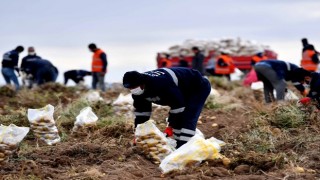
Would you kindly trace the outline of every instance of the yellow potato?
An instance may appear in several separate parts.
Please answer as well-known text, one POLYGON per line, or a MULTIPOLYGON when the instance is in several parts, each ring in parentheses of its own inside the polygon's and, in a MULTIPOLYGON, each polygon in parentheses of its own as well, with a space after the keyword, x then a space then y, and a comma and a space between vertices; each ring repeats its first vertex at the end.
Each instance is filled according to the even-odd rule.
POLYGON ((163 139, 159 136, 155 136, 154 139, 161 141, 163 139))
POLYGON ((7 155, 12 155, 12 151, 6 150, 4 154, 7 155))
POLYGON ((147 144, 149 148, 156 147, 157 144, 155 143, 147 143, 147 144))
POLYGON ((300 167, 295 167, 294 170, 296 173, 304 173, 305 172, 304 168, 300 167))
POLYGON ((225 166, 229 166, 229 165, 231 162, 232 161, 228 158, 224 157, 223 159, 222 157, 222 161, 225 166))
POLYGON ((152 147, 148 150, 153 151, 157 151, 158 150, 157 147, 152 147))
POLYGON ((141 136, 139 137, 141 140, 145 140, 149 138, 148 136, 141 136))
POLYGON ((156 147, 158 148, 162 148, 164 146, 161 144, 157 144, 156 147))
POLYGON ((0 158, 4 158, 5 156, 5 154, 4 153, 0 153, 0 158))
POLYGON ((162 153, 167 153, 170 152, 166 149, 159 149, 159 152, 162 153))
POLYGON ((147 135, 151 136, 157 136, 157 134, 153 132, 152 131, 151 133, 147 135))
POLYGON ((35 122, 42 123, 40 122, 46 123, 50 123, 52 121, 48 119, 41 119, 35 122))
POLYGON ((150 155, 153 157, 157 157, 157 154, 154 152, 150 152, 150 155))
POLYGON ((213 123, 212 126, 213 127, 217 127, 219 125, 217 123, 213 123))

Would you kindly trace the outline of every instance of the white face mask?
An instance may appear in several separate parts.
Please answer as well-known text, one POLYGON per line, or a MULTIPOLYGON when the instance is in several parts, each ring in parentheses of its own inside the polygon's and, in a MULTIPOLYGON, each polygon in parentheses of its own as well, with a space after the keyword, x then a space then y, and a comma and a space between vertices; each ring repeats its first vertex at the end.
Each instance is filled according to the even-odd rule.
POLYGON ((144 90, 142 89, 141 88, 140 86, 134 89, 132 89, 130 90, 133 95, 140 95, 144 93, 144 90))
POLYGON ((35 52, 30 52, 27 54, 31 55, 35 55, 35 52))

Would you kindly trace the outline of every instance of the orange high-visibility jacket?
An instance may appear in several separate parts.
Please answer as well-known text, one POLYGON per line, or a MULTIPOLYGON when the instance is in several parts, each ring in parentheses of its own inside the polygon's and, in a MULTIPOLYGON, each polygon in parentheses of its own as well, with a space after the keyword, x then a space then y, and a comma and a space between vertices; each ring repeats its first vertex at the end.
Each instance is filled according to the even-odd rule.
POLYGON ((256 55, 255 54, 252 58, 252 60, 256 63, 257 63, 263 60, 267 60, 269 58, 265 56, 260 57, 256 55))
POLYGON ((235 72, 235 66, 233 60, 230 56, 226 55, 220 55, 217 59, 215 69, 215 73, 218 74, 230 74, 234 72, 235 72), (219 67, 218 60, 221 59, 222 59, 227 66, 221 67, 220 65, 219 67))
POLYGON ((167 67, 168 68, 172 67, 172 63, 169 59, 163 58, 160 62, 160 66, 163 67, 167 67), (164 65, 166 66, 163 66, 164 65))
POLYGON ((103 72, 103 63, 101 58, 100 57, 102 53, 105 53, 100 49, 98 49, 98 50, 94 52, 92 59, 92 72, 103 72))
POLYGON ((316 52, 313 50, 305 50, 302 55, 301 66, 303 68, 309 71, 316 71, 317 69, 317 63, 315 63, 312 61, 312 57, 316 52))

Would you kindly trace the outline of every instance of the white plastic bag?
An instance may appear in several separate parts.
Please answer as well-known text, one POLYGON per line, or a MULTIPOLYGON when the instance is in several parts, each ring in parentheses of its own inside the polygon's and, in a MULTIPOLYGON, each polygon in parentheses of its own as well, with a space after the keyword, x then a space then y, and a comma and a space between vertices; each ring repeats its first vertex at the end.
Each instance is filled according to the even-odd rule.
POLYGON ((133 105, 133 101, 132 94, 123 95, 121 92, 120 94, 116 100, 111 104, 114 105, 126 105, 128 104, 133 105))
POLYGON ((132 94, 123 95, 122 93, 121 93, 116 100, 112 103, 114 112, 115 112, 115 115, 119 116, 123 116, 127 118, 128 119, 132 119, 133 121, 134 117, 135 117, 133 111, 134 113, 133 101, 132 94))
POLYGON ((11 154, 17 149, 18 145, 23 139, 27 134, 29 132, 29 128, 27 127, 18 127, 13 124, 8 125, 10 126, 5 126, 1 125, 0 128, 0 164, 8 160, 11 154))
POLYGON ((299 98, 295 93, 290 90, 288 90, 285 95, 285 100, 299 100, 299 98))
POLYGON ((36 137, 44 142, 49 145, 52 145, 56 143, 60 142, 60 137, 58 133, 58 130, 55 124, 54 117, 53 119, 54 108, 51 104, 39 109, 28 109, 28 119, 31 124, 31 128, 35 136, 36 137))
POLYGON ((81 128, 83 128, 87 126, 93 126, 95 125, 98 118, 94 112, 93 112, 91 107, 86 107, 80 111, 80 113, 76 118, 76 122, 75 120, 73 131, 77 131, 81 128))
POLYGON ((164 136, 164 135, 155 125, 152 121, 153 120, 150 120, 146 122, 138 125, 135 132, 136 142, 137 146, 141 148, 147 157, 151 159, 154 163, 158 164, 163 159, 174 150, 174 148, 170 146, 168 139, 164 136))
POLYGON ((8 126, 1 125, 0 128, 0 142, 3 143, 15 145, 21 142, 25 136, 26 136, 29 131, 30 128, 28 127, 19 127, 13 124, 11 124, 8 126))
POLYGON ((90 102, 94 102, 101 101, 104 99, 99 95, 101 94, 97 91, 90 91, 85 95, 85 99, 90 102))
POLYGON ((188 142, 175 151, 169 155, 161 162, 160 167, 163 173, 167 173, 176 170, 181 170, 187 167, 199 164, 204 160, 221 158, 220 149, 221 149, 220 144, 223 144, 223 142, 218 140, 214 138, 211 138, 206 140, 197 134, 191 138, 188 142))
POLYGON ((230 77, 231 81, 234 81, 241 80, 241 77, 245 74, 237 68, 235 68, 235 72, 231 74, 230 73, 230 77))
POLYGON ((263 91, 264 86, 262 81, 257 81, 259 82, 253 82, 251 85, 251 89, 254 90, 259 90, 263 91))
POLYGON ((196 129, 196 134, 203 138, 205 138, 203 133, 197 128, 196 129))
POLYGON ((215 89, 211 88, 211 90, 209 96, 216 97, 220 97, 220 93, 215 89))

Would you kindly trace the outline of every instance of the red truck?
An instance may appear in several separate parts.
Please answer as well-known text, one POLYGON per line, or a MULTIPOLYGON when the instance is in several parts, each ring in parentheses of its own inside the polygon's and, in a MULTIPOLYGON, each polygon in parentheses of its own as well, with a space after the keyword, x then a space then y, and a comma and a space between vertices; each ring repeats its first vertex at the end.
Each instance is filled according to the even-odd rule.
MULTIPOLYGON (((249 71, 251 68, 251 62, 252 56, 232 56, 235 66, 242 71, 249 71)), ((276 53, 273 51, 269 50, 265 50, 264 53, 269 59, 277 59, 277 53, 276 53)), ((183 60, 179 57, 172 57, 169 59, 171 62, 173 67, 176 67, 180 65, 180 61, 183 60)), ((163 65, 162 63, 165 58, 160 55, 160 53, 158 53, 157 58, 157 67, 159 68, 163 67, 163 65)), ((187 56, 183 58, 186 63, 187 63, 188 67, 191 67, 193 57, 191 56, 187 56)), ((210 56, 206 56, 204 62, 204 66, 205 68, 207 64, 209 59, 210 59, 210 56)))

